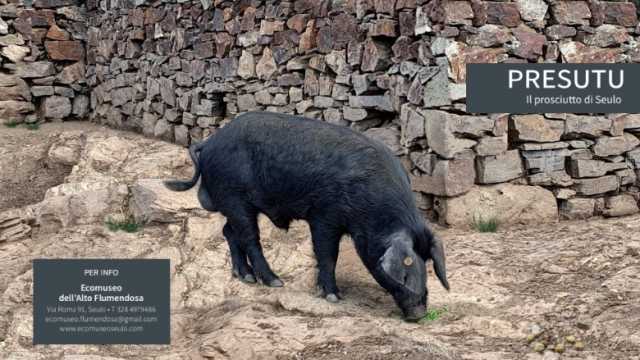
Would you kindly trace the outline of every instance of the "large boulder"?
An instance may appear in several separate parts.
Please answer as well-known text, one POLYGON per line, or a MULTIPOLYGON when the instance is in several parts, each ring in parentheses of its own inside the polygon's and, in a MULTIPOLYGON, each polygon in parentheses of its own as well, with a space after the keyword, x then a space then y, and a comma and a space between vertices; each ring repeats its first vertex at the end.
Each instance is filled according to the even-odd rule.
POLYGON ((36 221, 43 229, 52 230, 78 225, 101 223, 105 221, 109 215, 125 213, 125 207, 129 192, 127 186, 111 180, 106 179, 102 181, 97 181, 70 183, 65 183, 47 190, 44 200, 35 206, 36 221))
POLYGON ((130 184, 140 178, 187 178, 191 176, 193 166, 187 151, 183 148, 175 145, 134 136, 122 136, 122 134, 96 132, 88 134, 77 165, 70 175, 68 181, 85 181, 90 178, 101 179, 106 176, 130 184))
POLYGON ((635 198, 631 195, 625 194, 620 195, 612 196, 605 199, 605 207, 603 210, 603 215, 609 217, 613 217, 629 215, 639 212, 638 203, 635 198))
POLYGON ((35 109, 34 105, 30 102, 23 101, 9 100, 4 101, 0 100, 0 121, 4 124, 14 122, 22 122, 27 114, 33 112, 35 109))
POLYGON ((67 131, 69 132, 61 133, 54 141, 49 148, 47 155, 47 161, 50 162, 66 165, 74 165, 78 163, 84 142, 84 138, 81 131, 67 131))
POLYGON ((197 198, 197 186, 186 192, 174 192, 165 187, 162 180, 156 179, 139 179, 132 185, 131 192, 130 208, 136 221, 143 223, 154 222, 159 222, 163 223, 179 221, 188 215, 189 211, 201 209, 201 206, 197 198))
POLYGON ((475 187, 462 196, 450 198, 439 198, 435 200, 436 209, 442 222, 448 225, 459 227, 469 227, 475 219, 489 219, 494 218, 502 225, 507 225, 552 222, 558 220, 558 210, 555 197, 552 192, 538 186, 503 184, 489 186, 475 187))
MULTIPOLYGON (((53 141, 47 153, 47 162, 74 166, 65 183, 48 190, 43 201, 36 205, 36 220, 41 227, 56 228, 104 222, 109 216, 120 214, 127 216, 133 210, 134 214, 144 213, 144 216, 136 216, 140 220, 145 219, 157 220, 156 215, 147 215, 159 213, 155 206, 166 206, 161 202, 153 203, 153 194, 160 193, 167 196, 175 195, 175 199, 168 199, 169 206, 178 206, 185 201, 193 200, 193 208, 200 208, 196 198, 188 198, 188 193, 172 193, 165 189, 160 180, 136 182, 142 178, 185 178, 191 176, 192 168, 191 160, 184 149, 175 145, 151 140, 128 134, 107 131, 90 133, 70 132, 58 135, 53 141), (140 205, 130 210, 129 205, 140 205), (137 210, 142 207, 146 212, 137 210)), ((167 215, 162 219, 170 219, 167 215)))

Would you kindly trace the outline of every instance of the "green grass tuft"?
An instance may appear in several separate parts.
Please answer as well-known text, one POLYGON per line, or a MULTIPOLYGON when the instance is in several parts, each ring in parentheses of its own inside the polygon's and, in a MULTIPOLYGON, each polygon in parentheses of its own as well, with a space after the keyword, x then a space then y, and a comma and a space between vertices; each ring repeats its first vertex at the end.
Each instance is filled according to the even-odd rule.
POLYGON ((497 217, 493 216, 486 218, 479 216, 474 216, 472 223, 472 227, 477 231, 483 233, 492 233, 496 232, 499 226, 499 222, 497 217))
POLYGON ((444 308, 439 308, 429 309, 426 314, 423 318, 419 320, 419 323, 423 323, 435 321, 442 317, 448 311, 446 307, 442 307, 444 308))
POLYGON ((120 230, 124 231, 128 233, 133 233, 139 231, 142 227, 141 223, 137 223, 133 217, 128 217, 122 220, 116 219, 109 217, 105 222, 105 224, 109 230, 115 232, 120 230))
POLYGON ((4 123, 4 126, 8 128, 16 128, 18 125, 18 123, 16 122, 11 121, 11 122, 4 123))
POLYGON ((25 124, 25 127, 29 130, 38 130, 40 127, 41 126, 37 123, 31 123, 29 124, 25 124))

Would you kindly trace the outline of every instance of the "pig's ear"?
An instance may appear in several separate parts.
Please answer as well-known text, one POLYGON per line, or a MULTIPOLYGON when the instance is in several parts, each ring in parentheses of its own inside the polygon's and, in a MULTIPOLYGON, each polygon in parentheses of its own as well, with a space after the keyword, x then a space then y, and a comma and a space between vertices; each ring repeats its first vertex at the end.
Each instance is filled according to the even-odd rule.
MULTIPOLYGON (((411 247, 410 239, 407 235, 406 239, 394 239, 381 258, 379 263, 382 270, 386 276, 398 284, 403 286, 417 294, 424 294, 425 290, 425 266, 419 266, 418 256, 411 247)), ((400 237, 405 236, 403 233, 400 237)))
POLYGON ((431 259, 433 261, 433 265, 436 275, 443 286, 449 291, 449 285, 446 274, 445 256, 442 241, 431 232, 428 226, 425 226, 423 236, 417 239, 416 248, 421 257, 425 260, 431 259))
POLYGON ((447 278, 446 272, 445 257, 443 245, 439 238, 432 236, 430 240, 429 253, 429 258, 431 258, 433 262, 434 269, 437 277, 445 289, 450 290, 450 287, 447 278))

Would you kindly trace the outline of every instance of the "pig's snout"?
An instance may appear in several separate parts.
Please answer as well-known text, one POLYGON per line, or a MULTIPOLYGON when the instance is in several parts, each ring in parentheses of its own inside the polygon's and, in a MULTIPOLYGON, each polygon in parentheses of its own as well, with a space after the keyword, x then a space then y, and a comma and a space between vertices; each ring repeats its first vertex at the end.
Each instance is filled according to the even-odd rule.
POLYGON ((427 310, 426 305, 417 305, 403 310, 405 318, 407 321, 416 322, 425 316, 427 310))

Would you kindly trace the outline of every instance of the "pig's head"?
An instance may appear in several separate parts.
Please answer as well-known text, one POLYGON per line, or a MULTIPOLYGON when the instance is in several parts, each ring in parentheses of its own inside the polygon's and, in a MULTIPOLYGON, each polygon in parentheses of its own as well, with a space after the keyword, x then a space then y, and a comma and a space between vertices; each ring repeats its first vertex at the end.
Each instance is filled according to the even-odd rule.
POLYGON ((432 259, 435 272, 442 285, 448 290, 449 286, 446 275, 445 258, 442 243, 426 228, 424 233, 417 236, 405 230, 395 232, 385 238, 383 248, 378 251, 377 262, 372 273, 377 282, 391 294, 407 320, 416 322, 426 314, 428 299, 426 268, 426 260, 432 259))

